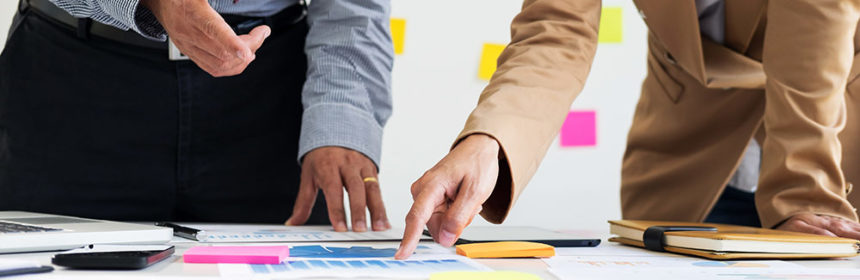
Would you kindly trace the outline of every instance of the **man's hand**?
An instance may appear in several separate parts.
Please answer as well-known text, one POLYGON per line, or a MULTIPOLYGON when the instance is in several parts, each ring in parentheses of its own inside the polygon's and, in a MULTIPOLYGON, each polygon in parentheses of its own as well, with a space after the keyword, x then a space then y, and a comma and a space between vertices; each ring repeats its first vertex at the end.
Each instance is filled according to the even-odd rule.
POLYGON ((272 31, 268 26, 258 26, 246 35, 237 36, 233 30, 215 10, 211 8, 207 0, 141 0, 140 4, 151 10, 161 24, 166 30, 170 38, 178 48, 202 69, 215 77, 231 76, 240 74, 255 57, 255 53, 272 31))
POLYGON ((794 215, 775 229, 815 234, 829 236, 849 238, 860 240, 860 225, 856 222, 833 216, 819 215, 808 213, 794 215))
POLYGON ((400 259, 407 259, 416 248, 426 224, 435 241, 444 246, 452 246, 465 228, 482 209, 481 205, 489 198, 495 186, 499 170, 499 143, 494 139, 484 134, 476 134, 468 137, 456 146, 451 152, 413 184, 411 188, 414 203, 407 216, 404 237, 395 258, 400 259))
POLYGON ((372 230, 377 231, 390 229, 390 224, 387 217, 383 202, 379 183, 375 180, 377 176, 376 167, 372 161, 357 151, 339 147, 321 147, 313 150, 305 155, 302 165, 300 188, 296 200, 292 216, 284 224, 289 225, 303 225, 310 216, 319 188, 323 191, 326 201, 330 220, 335 230, 340 232, 348 230, 345 216, 343 191, 345 187, 348 194, 353 231, 362 232, 367 231, 366 209, 369 209, 372 222, 372 230), (364 178, 374 178, 365 182, 364 178))

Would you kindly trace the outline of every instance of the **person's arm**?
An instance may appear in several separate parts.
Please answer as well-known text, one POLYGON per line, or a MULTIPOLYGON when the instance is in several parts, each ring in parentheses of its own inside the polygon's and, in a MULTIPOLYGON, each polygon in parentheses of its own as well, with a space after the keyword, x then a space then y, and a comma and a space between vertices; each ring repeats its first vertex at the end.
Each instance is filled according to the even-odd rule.
POLYGON ((267 26, 259 26, 248 34, 237 35, 216 11, 212 9, 206 0, 50 0, 55 4, 77 18, 87 18, 125 30, 132 30, 149 39, 164 41, 168 34, 179 49, 204 70, 216 77, 239 75, 255 58, 254 54, 272 30, 267 26))
POLYGON ((123 30, 132 30, 148 38, 162 41, 166 39, 167 33, 150 10, 144 6, 140 4, 140 0, 49 0, 54 4, 70 13, 73 16, 81 18, 91 18, 96 21, 119 28, 123 30))
POLYGON ((492 223, 502 223, 511 206, 533 175, 547 150, 558 133, 571 104, 583 87, 596 50, 601 0, 564 1, 546 0, 527 0, 511 25, 511 42, 499 57, 497 70, 481 95, 478 106, 469 117, 463 131, 451 152, 413 184, 412 191, 415 201, 407 217, 404 238, 396 257, 400 259, 407 258, 416 246, 426 224, 437 242, 450 247, 477 213, 492 223))
POLYGON ((841 168, 842 151, 838 135, 846 124, 845 88, 854 53, 854 38, 860 12, 860 0, 795 0, 791 1, 769 1, 767 11, 767 25, 763 56, 763 65, 766 76, 764 124, 767 136, 763 144, 763 158, 759 188, 756 193, 756 204, 763 226, 796 231, 855 238, 860 238, 855 210, 846 198, 846 184, 841 168))
POLYGON ((353 230, 364 231, 366 227, 365 209, 369 209, 373 230, 382 230, 390 228, 382 201, 378 183, 371 181, 364 182, 365 178, 376 177, 380 159, 383 127, 391 113, 392 105, 390 90, 390 80, 393 63, 393 47, 389 31, 389 0, 344 1, 340 0, 315 0, 310 2, 308 20, 310 27, 305 49, 308 59, 308 72, 302 95, 304 109, 299 148, 299 160, 302 164, 302 175, 300 189, 292 215, 286 223, 292 225, 304 224, 308 218, 318 190, 322 190, 326 200, 330 219, 335 230, 342 231, 347 229, 344 206, 344 186, 349 194, 349 201, 353 230))

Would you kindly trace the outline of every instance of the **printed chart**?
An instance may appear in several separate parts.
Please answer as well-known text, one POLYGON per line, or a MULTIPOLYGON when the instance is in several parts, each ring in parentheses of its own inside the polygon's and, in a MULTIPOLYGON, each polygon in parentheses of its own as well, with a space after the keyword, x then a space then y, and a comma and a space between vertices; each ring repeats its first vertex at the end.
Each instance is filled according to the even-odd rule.
POLYGON ((374 278, 406 278, 427 279, 432 273, 448 271, 490 271, 490 269, 467 258, 452 254, 436 246, 419 246, 416 250, 416 254, 408 260, 396 260, 392 258, 397 249, 387 247, 353 246, 346 247, 336 246, 309 245, 291 247, 290 260, 279 264, 259 264, 255 265, 241 264, 219 264, 220 275, 225 277, 280 278, 326 277, 343 278, 367 277, 374 278))

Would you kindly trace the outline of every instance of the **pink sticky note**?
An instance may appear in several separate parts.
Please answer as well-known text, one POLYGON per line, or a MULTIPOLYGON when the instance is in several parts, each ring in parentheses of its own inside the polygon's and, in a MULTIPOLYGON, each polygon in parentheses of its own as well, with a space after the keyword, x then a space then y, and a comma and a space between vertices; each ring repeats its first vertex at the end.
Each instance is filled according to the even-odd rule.
POLYGON ((596 111, 570 111, 561 129, 560 141, 562 147, 592 146, 596 146, 596 111))
POLYGON ((231 263, 254 264, 278 264, 284 261, 289 255, 289 246, 198 246, 188 249, 183 255, 184 263, 231 263))

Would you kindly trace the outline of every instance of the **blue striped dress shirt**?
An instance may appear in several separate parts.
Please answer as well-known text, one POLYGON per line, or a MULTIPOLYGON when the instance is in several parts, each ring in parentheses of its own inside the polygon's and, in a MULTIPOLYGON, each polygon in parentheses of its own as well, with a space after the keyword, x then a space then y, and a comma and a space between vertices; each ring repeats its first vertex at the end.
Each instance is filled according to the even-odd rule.
MULTIPOLYGON (((308 59, 307 79, 302 94, 304 110, 299 147, 299 160, 307 153, 316 148, 327 146, 338 146, 353 149, 367 156, 378 166, 380 162, 383 127, 392 112, 390 81, 393 64, 393 48, 389 31, 390 0, 314 0, 309 2, 307 19, 310 26, 305 48, 308 59)), ((125 30, 132 30, 154 40, 166 40, 166 33, 150 11, 139 4, 139 0, 50 0, 76 17, 86 17, 125 30)), ((275 14, 284 8, 296 3, 300 0, 209 0, 210 5, 219 13, 249 16, 267 16, 275 14)))
MULTIPOLYGON (((699 16, 700 33, 713 41, 720 44, 724 44, 725 38, 725 0, 696 0, 696 5, 699 16)), ((757 188, 758 181, 761 162, 761 148, 758 142, 753 138, 748 144, 743 157, 737 169, 728 183, 728 186, 748 192, 754 192, 757 188)))

